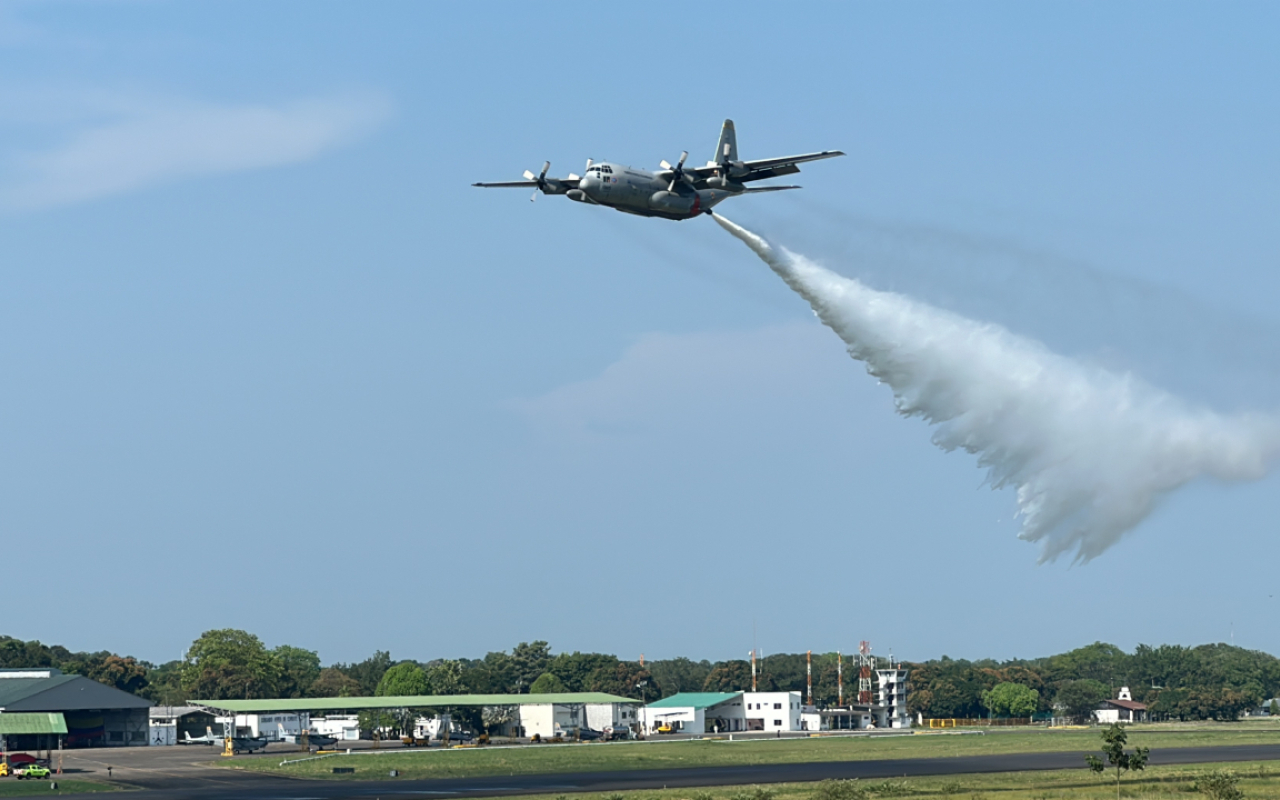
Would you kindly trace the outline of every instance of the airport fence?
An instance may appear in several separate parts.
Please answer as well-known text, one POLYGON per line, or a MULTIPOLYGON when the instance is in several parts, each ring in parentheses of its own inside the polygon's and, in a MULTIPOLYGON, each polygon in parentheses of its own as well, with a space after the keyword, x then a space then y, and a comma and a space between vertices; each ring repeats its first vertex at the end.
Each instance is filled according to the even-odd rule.
POLYGON ((1022 718, 971 719, 959 718, 931 718, 923 720, 930 729, 938 729, 968 727, 1005 727, 1028 726, 1033 724, 1033 718, 1022 718))

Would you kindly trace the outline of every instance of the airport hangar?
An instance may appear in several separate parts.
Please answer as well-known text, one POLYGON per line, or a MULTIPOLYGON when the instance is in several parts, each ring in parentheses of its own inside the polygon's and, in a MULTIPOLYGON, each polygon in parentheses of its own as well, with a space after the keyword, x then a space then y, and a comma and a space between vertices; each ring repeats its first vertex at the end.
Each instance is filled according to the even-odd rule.
POLYGON ((355 712, 400 709, 497 708, 510 709, 505 720, 487 726, 493 735, 552 738, 558 733, 578 726, 599 730, 609 727, 631 727, 639 722, 639 700, 598 692, 535 694, 477 694, 365 697, 228 700, 191 700, 190 705, 204 708, 224 719, 234 715, 236 736, 278 738, 278 722, 262 723, 263 717, 297 713, 302 727, 311 728, 310 714, 350 714, 355 712))
POLYGON ((52 750, 60 747, 143 746, 148 744, 148 710, 153 702, 79 675, 67 675, 54 668, 0 669, 0 748, 16 750, 52 750))

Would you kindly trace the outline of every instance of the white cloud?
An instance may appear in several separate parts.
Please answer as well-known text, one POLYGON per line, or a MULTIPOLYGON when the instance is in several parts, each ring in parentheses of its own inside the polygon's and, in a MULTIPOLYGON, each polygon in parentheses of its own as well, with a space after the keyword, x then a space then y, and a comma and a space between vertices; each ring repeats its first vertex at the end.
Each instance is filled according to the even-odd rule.
POLYGON ((113 108, 104 118, 100 112, 94 121, 80 121, 58 146, 33 152, 7 153, 6 186, 0 193, 0 202, 9 209, 33 209, 69 204, 136 190, 189 177, 263 168, 307 161, 369 133, 390 115, 391 104, 384 95, 348 93, 271 105, 221 105, 181 99, 129 98, 118 101, 96 99, 94 109, 113 108))

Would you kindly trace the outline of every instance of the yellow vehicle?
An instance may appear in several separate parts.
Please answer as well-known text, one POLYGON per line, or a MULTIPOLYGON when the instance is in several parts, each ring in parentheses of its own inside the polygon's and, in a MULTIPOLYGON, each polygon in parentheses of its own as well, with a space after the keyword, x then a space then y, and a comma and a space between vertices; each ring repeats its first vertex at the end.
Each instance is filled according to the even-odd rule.
POLYGON ((675 728, 668 723, 662 723, 657 729, 658 734, 670 734, 675 732, 675 728))
POLYGON ((6 777, 10 775, 9 766, 8 762, 0 762, 0 777, 6 777))

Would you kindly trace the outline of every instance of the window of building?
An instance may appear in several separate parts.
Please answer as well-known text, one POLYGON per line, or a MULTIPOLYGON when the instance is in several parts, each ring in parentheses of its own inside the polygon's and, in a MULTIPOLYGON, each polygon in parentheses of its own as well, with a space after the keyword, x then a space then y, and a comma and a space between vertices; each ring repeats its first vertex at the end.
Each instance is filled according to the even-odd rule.
POLYGON ((782 708, 782 704, 780 703, 775 703, 774 706, 774 710, 778 710, 782 708))
POLYGON ((779 727, 783 725, 781 720, 776 720, 775 718, 774 723, 774 725, 779 727))

